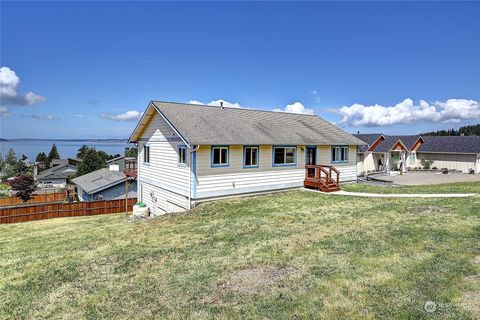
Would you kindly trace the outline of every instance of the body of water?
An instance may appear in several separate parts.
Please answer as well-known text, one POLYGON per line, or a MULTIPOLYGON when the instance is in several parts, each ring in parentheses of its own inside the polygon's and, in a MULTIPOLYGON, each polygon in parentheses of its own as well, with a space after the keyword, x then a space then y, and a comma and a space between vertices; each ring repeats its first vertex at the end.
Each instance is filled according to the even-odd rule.
POLYGON ((126 142, 116 141, 80 141, 58 140, 11 140, 7 141, 0 141, 0 148, 3 156, 5 157, 10 148, 15 151, 17 158, 20 158, 22 154, 26 155, 30 161, 34 161, 38 153, 43 152, 48 155, 51 148, 54 143, 56 145, 61 158, 76 158, 77 150, 83 145, 94 148, 97 150, 102 150, 112 155, 117 154, 123 155, 127 144, 126 142))

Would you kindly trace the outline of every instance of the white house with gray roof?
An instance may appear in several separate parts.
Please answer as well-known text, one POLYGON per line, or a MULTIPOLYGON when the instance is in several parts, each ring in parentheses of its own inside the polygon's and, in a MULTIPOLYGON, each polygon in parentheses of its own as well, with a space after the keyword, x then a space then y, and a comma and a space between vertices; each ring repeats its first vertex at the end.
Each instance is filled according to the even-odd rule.
POLYGON ((246 109, 151 101, 128 141, 138 144, 139 151, 137 168, 138 184, 138 198, 147 204, 152 214, 160 214, 188 209, 201 201, 221 197, 243 194, 249 194, 302 187, 306 176, 305 165, 323 165, 334 166, 338 172, 340 181, 356 181, 356 146, 365 143, 317 116, 246 109))

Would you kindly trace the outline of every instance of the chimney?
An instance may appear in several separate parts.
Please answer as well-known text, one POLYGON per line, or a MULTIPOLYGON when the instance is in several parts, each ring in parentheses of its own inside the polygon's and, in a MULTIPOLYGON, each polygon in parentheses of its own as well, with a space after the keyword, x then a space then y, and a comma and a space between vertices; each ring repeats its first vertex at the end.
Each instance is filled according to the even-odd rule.
POLYGON ((223 109, 224 109, 223 102, 224 101, 220 101, 220 108, 223 109))

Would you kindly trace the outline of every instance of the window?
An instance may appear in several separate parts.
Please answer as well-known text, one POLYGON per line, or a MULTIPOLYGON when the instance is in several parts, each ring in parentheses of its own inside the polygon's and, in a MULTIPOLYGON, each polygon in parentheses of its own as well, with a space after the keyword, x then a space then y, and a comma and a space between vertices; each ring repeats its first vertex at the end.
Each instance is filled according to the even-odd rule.
POLYGON ((256 147, 244 147, 244 167, 258 167, 258 159, 259 151, 258 153, 259 148, 255 146, 256 147))
POLYGON ((416 162, 416 153, 410 153, 409 158, 409 164, 414 165, 416 162))
POLYGON ((349 160, 349 147, 347 146, 332 146, 331 151, 331 162, 348 162, 349 160))
POLYGON ((143 147, 144 155, 143 153, 144 159, 144 163, 150 163, 150 146, 145 146, 143 147))
POLYGON ((296 147, 274 147, 273 150, 273 165, 276 166, 288 165, 292 165, 292 166, 296 164, 296 147))
POLYGON ((186 147, 184 146, 179 146, 178 149, 178 163, 181 164, 186 164, 186 147))
POLYGON ((228 166, 229 164, 229 147, 227 146, 219 146, 215 147, 212 147, 211 152, 211 163, 212 167, 219 166, 228 166))

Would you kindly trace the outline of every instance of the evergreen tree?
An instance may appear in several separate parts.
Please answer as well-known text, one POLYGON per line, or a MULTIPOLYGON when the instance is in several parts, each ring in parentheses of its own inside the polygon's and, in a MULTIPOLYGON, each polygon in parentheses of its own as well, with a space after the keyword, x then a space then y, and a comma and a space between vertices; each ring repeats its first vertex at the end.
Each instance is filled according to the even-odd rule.
POLYGON ((13 149, 9 149, 9 150, 6 157, 5 161, 7 165, 12 166, 16 165, 17 161, 15 153, 13 149))
POLYGON ((133 147, 131 148, 129 148, 127 152, 125 154, 126 157, 134 157, 136 158, 138 154, 138 152, 137 148, 133 147))
POLYGON ((89 149, 90 148, 86 145, 82 145, 78 150, 76 157, 81 160, 85 155, 86 153, 89 149))
POLYGON ((77 170, 76 175, 79 176, 98 170, 102 168, 106 167, 106 165, 105 161, 102 157, 102 155, 97 152, 95 148, 90 148, 85 154, 82 160, 78 166, 77 165, 77 170))
POLYGON ((60 156, 58 152, 57 148, 55 144, 53 144, 51 149, 48 155, 49 164, 50 163, 51 163, 53 159, 60 159, 60 156))
POLYGON ((3 157, 3 155, 0 151, 0 172, 3 171, 4 167, 5 167, 5 163, 3 157))
POLYGON ((41 171, 45 170, 49 167, 49 163, 48 158, 44 152, 40 152, 36 157, 35 163, 36 162, 37 162, 39 171, 41 171))

